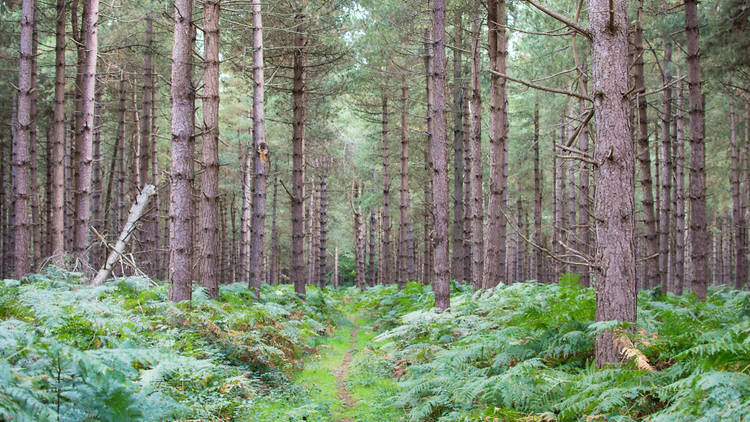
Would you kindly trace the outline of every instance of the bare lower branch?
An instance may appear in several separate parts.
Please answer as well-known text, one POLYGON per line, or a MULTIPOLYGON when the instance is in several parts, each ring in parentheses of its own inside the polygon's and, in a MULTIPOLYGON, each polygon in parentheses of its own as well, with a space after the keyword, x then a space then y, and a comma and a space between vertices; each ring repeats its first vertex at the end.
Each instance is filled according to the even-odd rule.
POLYGON ((546 7, 531 0, 524 0, 529 4, 542 12, 566 25, 577 32, 584 36, 591 41, 592 38, 590 32, 585 28, 581 26, 576 22, 553 10, 549 9, 546 7))
POLYGON ((508 80, 516 82, 534 89, 555 93, 566 95, 582 99, 591 102, 593 102, 592 98, 575 92, 560 89, 538 85, 533 83, 509 76, 507 75, 490 69, 489 72, 496 75, 508 80))

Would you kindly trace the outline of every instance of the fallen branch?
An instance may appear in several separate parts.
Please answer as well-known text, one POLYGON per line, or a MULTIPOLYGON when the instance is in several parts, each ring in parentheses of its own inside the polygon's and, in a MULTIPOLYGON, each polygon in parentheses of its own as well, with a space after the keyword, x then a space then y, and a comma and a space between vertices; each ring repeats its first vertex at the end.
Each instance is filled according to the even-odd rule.
POLYGON ((101 285, 111 274, 113 268, 118 259, 122 257, 122 254, 132 233, 136 223, 144 213, 149 200, 156 192, 154 185, 148 184, 142 190, 138 196, 135 203, 131 207, 126 223, 118 239, 108 256, 105 264, 98 272, 91 282, 92 285, 101 285))

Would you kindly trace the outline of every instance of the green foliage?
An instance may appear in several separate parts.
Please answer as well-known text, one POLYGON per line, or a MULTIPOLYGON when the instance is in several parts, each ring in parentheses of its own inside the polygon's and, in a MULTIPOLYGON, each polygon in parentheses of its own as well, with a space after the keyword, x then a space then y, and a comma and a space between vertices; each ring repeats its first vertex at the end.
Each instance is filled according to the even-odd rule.
POLYGON ((192 301, 173 304, 167 301, 167 285, 151 286, 145 278, 132 277, 113 281, 99 287, 85 286, 78 275, 51 268, 42 273, 30 276, 20 281, 4 280, 0 292, 0 420, 112 421, 185 419, 230 420, 248 412, 252 398, 289 383, 289 374, 297 365, 299 354, 309 349, 310 340, 326 332, 338 315, 336 301, 314 287, 308 291, 307 301, 302 301, 289 286, 263 286, 259 302, 245 286, 235 285, 221 286, 221 301, 210 300, 197 288, 192 301))
POLYGON ((595 297, 593 290, 579 287, 577 275, 565 274, 557 284, 520 283, 475 293, 467 291, 453 296, 451 311, 441 312, 432 308, 430 292, 413 285, 410 292, 378 287, 362 293, 358 306, 386 315, 382 321, 392 328, 375 339, 405 371, 400 380, 396 403, 408 411, 408 419, 413 421, 504 420, 643 420, 673 421, 680 420, 740 420, 750 412, 750 313, 748 309, 748 293, 724 288, 712 291, 707 301, 701 302, 694 296, 660 296, 654 291, 644 291, 639 297, 638 326, 630 328, 617 322, 594 323, 595 297), (618 368, 596 369, 593 341, 599 331, 613 327, 633 343, 627 347, 631 357, 618 368))

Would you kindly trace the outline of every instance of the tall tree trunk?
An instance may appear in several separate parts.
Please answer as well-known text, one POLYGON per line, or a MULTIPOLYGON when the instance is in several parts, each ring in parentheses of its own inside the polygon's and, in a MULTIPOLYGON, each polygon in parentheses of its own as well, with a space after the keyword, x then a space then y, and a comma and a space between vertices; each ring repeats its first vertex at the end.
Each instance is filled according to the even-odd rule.
POLYGON ((488 34, 490 65, 490 173, 486 249, 484 258, 483 287, 488 288, 496 286, 504 276, 504 256, 501 256, 502 230, 502 212, 503 208, 505 148, 506 137, 504 116, 505 102, 505 79, 499 76, 498 73, 506 74, 505 0, 488 0, 488 34))
POLYGON ((388 107, 387 96, 383 92, 382 99, 382 132, 381 132, 383 160, 383 208, 382 212, 383 234, 383 254, 381 255, 382 269, 382 278, 384 283, 393 283, 391 271, 392 265, 392 257, 390 213, 390 181, 388 171, 389 162, 388 127, 388 107))
POLYGON ((242 202, 240 222, 240 234, 239 281, 250 283, 249 275, 250 271, 251 240, 252 212, 253 190, 254 190, 252 174, 254 167, 254 160, 255 154, 251 151, 250 144, 246 149, 240 141, 240 156, 242 172, 242 202))
MULTIPOLYGON (((566 194, 567 186, 566 172, 569 163, 564 159, 558 158, 557 178, 558 189, 557 194, 557 220, 558 240, 556 243, 558 255, 564 255, 566 251, 562 244, 567 241, 569 230, 569 221, 566 217, 566 212, 568 200, 568 195, 566 194)), ((561 120, 561 130, 559 142, 563 143, 567 141, 565 119, 561 120)), ((570 265, 563 265, 563 271, 571 271, 570 265)), ((559 151, 559 147, 555 146, 555 148, 559 151)))
POLYGON ((89 223, 91 212, 91 195, 92 177, 94 113, 95 109, 95 86, 98 45, 98 22, 99 0, 88 0, 88 7, 85 14, 86 28, 85 46, 86 50, 85 69, 82 79, 82 126, 77 150, 79 155, 77 189, 75 236, 74 240, 77 257, 84 262, 89 262, 85 255, 89 245, 89 223))
POLYGON ((433 166, 432 177, 433 197, 434 233, 433 239, 434 251, 434 279, 432 284, 435 297, 435 306, 442 309, 447 309, 450 305, 450 289, 449 278, 450 266, 448 246, 449 232, 448 228, 449 224, 448 210, 445 205, 449 203, 449 196, 447 178, 446 144, 445 87, 445 0, 435 0, 433 6, 433 38, 435 43, 433 64, 434 72, 432 99, 432 141, 430 145, 430 153, 433 166))
POLYGON ((367 276, 367 284, 370 286, 374 286, 376 281, 375 264, 375 218, 374 211, 372 208, 370 211, 369 226, 369 231, 368 248, 369 256, 367 276))
MULTIPOLYGON (((558 188, 559 182, 558 178, 559 172, 559 162, 557 150, 557 144, 555 140, 555 136, 553 133, 552 140, 552 154, 553 158, 552 169, 552 204, 553 208, 552 229, 552 252, 555 256, 559 255, 560 245, 559 240, 562 223, 561 218, 561 195, 558 188)), ((558 260, 553 260, 551 264, 552 268, 552 276, 549 281, 554 282, 560 273, 561 267, 558 260)))
POLYGON ((30 167, 29 187, 30 191, 31 219, 31 240, 30 245, 33 250, 32 268, 36 266, 41 262, 42 232, 42 223, 40 217, 40 196, 37 179, 38 167, 37 111, 38 69, 37 57, 38 51, 38 39, 37 6, 35 5, 34 10, 32 30, 32 73, 31 77, 32 83, 30 108, 31 112, 30 134, 29 141, 30 167))
POLYGON ((320 227, 319 234, 319 256, 318 260, 319 270, 319 285, 321 289, 326 285, 327 265, 327 185, 325 176, 320 176, 320 209, 319 213, 320 217, 319 223, 320 227))
POLYGON ((7 224, 8 205, 6 202, 6 194, 9 190, 5 180, 6 166, 6 158, 5 141, 0 142, 0 277, 5 278, 9 275, 7 265, 10 259, 9 240, 11 228, 7 224))
POLYGON ((300 295, 305 295, 304 260, 304 205, 305 191, 304 187, 305 175, 305 156, 306 82, 307 49, 306 8, 306 0, 299 0, 295 18, 295 46, 293 60, 293 151, 293 186, 291 210, 292 216, 292 240, 290 261, 291 265, 291 280, 296 292, 300 295))
POLYGON ((481 124, 482 105, 481 98, 481 68, 480 47, 481 20, 479 16, 479 2, 476 1, 471 26, 472 42, 471 88, 472 92, 470 108, 471 120, 471 231, 472 238, 471 247, 471 257, 472 263, 471 278, 475 288, 481 288, 482 284, 484 249, 484 208, 481 124))
MULTIPOLYGON (((634 322, 636 318, 636 302, 634 228, 634 155, 630 122, 628 117, 629 101, 623 94, 628 91, 627 30, 626 0, 588 0, 589 10, 610 10, 610 13, 590 13, 590 30, 592 37, 592 66, 595 97, 594 102, 595 136, 596 140, 594 158, 597 163, 594 174, 595 192, 595 203, 597 250, 594 264, 596 269, 596 321, 614 320, 634 322)), ((606 331, 596 336, 595 345, 597 366, 620 362, 621 350, 611 331, 606 331)))
POLYGON ((400 160, 400 187, 399 191, 400 197, 399 209, 400 213, 399 230, 399 271, 398 284, 399 288, 403 288, 407 282, 411 280, 409 273, 409 255, 408 234, 409 212, 408 159, 408 148, 409 144, 408 131, 408 111, 409 89, 407 85, 405 75, 402 78, 402 93, 401 100, 402 104, 401 115, 401 128, 400 139, 401 143, 400 160))
MULTIPOLYGON (((674 282, 672 288, 672 292, 677 295, 681 295, 685 284, 685 200, 684 177, 684 123, 682 111, 684 101, 682 83, 680 83, 678 90, 675 123, 676 142, 674 147, 675 175, 676 184, 675 189, 676 202, 674 220, 675 218, 675 263, 674 282)), ((680 76, 678 71, 678 80, 680 76)))
MULTIPOLYGON (((139 171, 142 177, 142 183, 153 183, 156 187, 156 179, 152 175, 149 179, 148 174, 151 156, 154 152, 152 146, 152 128, 154 116, 152 116, 154 95, 153 90, 153 67, 152 63, 153 45, 153 26, 151 17, 147 16, 145 20, 145 41, 143 75, 142 98, 141 142, 140 151, 141 155, 139 163, 140 167, 139 171)), ((147 273, 155 275, 158 260, 158 256, 155 252, 156 248, 155 241, 159 228, 154 226, 156 211, 158 207, 158 197, 154 197, 151 209, 144 215, 143 248, 146 253, 143 254, 143 267, 147 273)))
POLYGON ((53 119, 53 135, 50 164, 51 206, 50 220, 48 229, 51 255, 55 264, 61 265, 64 253, 64 219, 65 191, 64 187, 65 123, 65 53, 66 42, 65 35, 66 0, 57 0, 56 18, 55 65, 55 85, 53 119))
MULTIPOLYGON (((203 91, 202 104, 203 108, 202 141, 202 157, 204 172, 201 178, 201 236, 200 269, 201 284, 206 290, 209 297, 218 298, 219 294, 219 283, 217 271, 219 267, 219 215, 218 211, 219 189, 219 161, 218 154, 219 132, 219 53, 220 35, 219 31, 220 5, 218 0, 207 0, 204 4, 204 50, 203 91)), ((144 176, 146 171, 141 171, 144 176)))
POLYGON ((191 78, 194 37, 192 29, 192 0, 175 0, 174 21, 174 40, 172 54, 171 91, 172 102, 171 111, 171 137, 172 141, 171 156, 170 213, 170 273, 172 277, 172 284, 169 293, 169 299, 176 302, 191 299, 193 271, 193 244, 194 206, 193 202, 194 178, 194 113, 195 91, 191 78))
POLYGON ((654 286, 659 278, 658 269, 658 254, 659 250, 656 221, 654 210, 653 188, 652 184, 647 111, 647 103, 645 95, 644 69, 642 31, 641 23, 642 1, 639 1, 635 29, 633 37, 635 60, 633 67, 635 90, 637 96, 638 128, 638 159, 640 166, 640 182, 642 189, 642 205, 644 212, 645 238, 646 254, 645 262, 646 268, 646 278, 643 284, 649 288, 654 286))
POLYGON ((361 194, 361 183, 354 181, 356 182, 352 182, 352 190, 350 203, 354 218, 355 250, 355 274, 356 286, 363 290, 365 289, 365 240, 363 231, 362 216, 361 209, 359 205, 358 200, 361 194))
POLYGON ((18 90, 17 106, 12 156, 14 220, 13 233, 14 251, 13 255, 14 267, 14 276, 18 279, 31 271, 31 264, 30 223, 28 212, 30 197, 33 193, 30 189, 30 172, 31 162, 30 151, 32 116, 31 110, 33 79, 32 71, 33 53, 33 35, 35 0, 23 0, 22 5, 18 90))
POLYGON ((660 230, 659 235, 659 270, 662 289, 670 289, 673 281, 669 272, 669 267, 671 250, 670 246, 671 216, 671 207, 672 201, 671 194, 672 168, 671 145, 671 133, 670 135, 672 93, 670 85, 672 81, 670 68, 672 48, 671 41, 665 38, 665 48, 663 65, 664 73, 664 86, 663 97, 661 129, 662 133, 661 146, 661 203, 659 223, 660 230))
POLYGON ((264 276, 263 262, 265 238, 267 161, 268 147, 265 140, 264 83, 263 32, 261 6, 260 0, 254 0, 252 5, 253 10, 253 132, 255 161, 254 178, 252 241, 250 264, 250 279, 257 295, 264 276))
MULTIPOLYGON (((578 237, 579 241, 578 246, 579 250, 588 255, 591 255, 591 247, 592 239, 589 219, 590 205, 590 192, 589 185, 590 171, 588 163, 581 162, 579 173, 579 202, 578 237)), ((581 80, 579 84, 579 91, 586 96, 588 92, 587 60, 581 56, 579 64, 581 68, 581 80)), ((578 144, 579 148, 583 153, 588 154, 589 150, 589 139, 588 126, 584 125, 578 136, 578 144)), ((580 282, 584 287, 589 287, 591 283, 591 272, 589 267, 585 266, 580 268, 581 274, 580 282)), ((582 115, 586 112, 586 105, 583 99, 579 99, 578 105, 579 111, 582 115)))
POLYGON ((466 277, 463 271, 464 245, 464 206, 463 202, 464 196, 463 192, 464 184, 464 156, 463 109, 464 93, 462 80, 461 51, 463 44, 462 12, 457 10, 454 16, 454 28, 456 32, 455 44, 459 47, 453 51, 453 67, 454 79, 453 83, 454 105, 453 111, 454 135, 453 139, 454 155, 454 169, 453 214, 452 241, 453 245, 452 256, 452 279, 463 281, 466 277))
POLYGON ((685 0, 685 7, 689 101, 691 160, 689 177, 690 183, 690 222, 691 254, 692 270, 690 276, 690 286, 700 299, 705 299, 707 291, 707 268, 706 249, 700 246, 707 244, 708 236, 706 225, 706 181, 704 132, 705 128, 704 119, 704 100, 701 87, 702 79, 700 60, 699 35, 697 0, 685 0))
POLYGON ((542 255, 540 247, 542 243, 542 192, 540 160, 539 129, 539 113, 538 104, 535 103, 534 116, 534 138, 533 140, 534 156, 534 229, 533 242, 535 246, 532 253, 533 263, 531 267, 532 273, 531 278, 540 282, 547 281, 542 279, 543 269, 543 264, 542 255))
POLYGON ((123 229, 127 216, 127 210, 125 180, 125 156, 126 134, 126 92, 124 71, 121 71, 119 89, 119 119, 117 137, 117 143, 119 152, 117 156, 117 192, 118 196, 117 207, 117 222, 116 229, 112 233, 117 233, 123 229))
MULTIPOLYGON (((471 232, 472 228, 471 211, 471 169, 472 165, 471 154, 471 126, 469 109, 468 90, 469 79, 462 82, 463 96, 462 107, 463 125, 462 129, 463 137, 464 162, 463 171, 464 169, 463 180, 464 184, 463 189, 463 218, 463 254, 462 261, 464 280, 467 282, 472 282, 472 261, 471 247, 472 241, 471 232)), ((463 73, 468 75, 468 65, 463 73)))
MULTIPOLYGON (((102 204, 101 143, 102 119, 103 109, 102 100, 102 92, 104 88, 101 81, 97 79, 95 86, 95 106, 94 127, 92 145, 92 156, 93 160, 92 167, 91 217, 91 226, 102 232, 102 204)), ((91 254, 90 258, 91 264, 94 268, 98 268, 103 264, 106 257, 107 251, 101 248, 96 248, 91 254)))
POLYGON ((278 236, 277 211, 278 176, 274 176, 273 196, 272 203, 272 216, 271 239, 271 275, 269 283, 274 285, 279 283, 279 241, 278 236))
POLYGON ((422 267, 422 283, 426 285, 431 284, 433 276, 432 272, 434 259, 433 242, 433 225, 434 221, 433 206, 433 187, 432 172, 433 164, 430 152, 430 148, 432 144, 433 130, 432 94, 433 62, 433 37, 429 28, 425 30, 425 52, 424 61, 426 81, 425 85, 427 102, 426 107, 426 146, 424 149, 424 163, 425 177, 428 179, 424 185, 424 246, 422 267))
POLYGON ((408 269, 409 273, 409 281, 416 280, 416 263, 417 251, 415 250, 414 229, 413 225, 413 221, 410 217, 409 222, 408 235, 409 261, 409 265, 408 269))
MULTIPOLYGON (((152 239, 152 262, 153 266, 152 270, 155 276, 159 278, 163 278, 163 266, 160 258, 161 254, 159 252, 161 239, 160 232, 160 214, 161 210, 159 190, 157 189, 154 198, 152 209, 148 216, 148 220, 153 228, 152 239)), ((152 174, 151 181, 154 186, 158 186, 158 176, 159 172, 158 159, 157 127, 156 102, 155 83, 152 76, 151 97, 151 128, 150 132, 151 144, 151 157, 152 161, 151 170, 152 174)))
POLYGON ((734 95, 730 92, 730 130, 731 152, 731 164, 732 168, 730 178, 732 197, 732 215, 735 235, 734 240, 736 257, 735 266, 735 275, 734 284, 735 288, 740 289, 744 287, 747 281, 747 259, 745 247, 746 243, 745 234, 745 219, 741 203, 742 199, 740 196, 740 181, 739 177, 740 153, 736 135, 735 113, 734 102, 734 95))

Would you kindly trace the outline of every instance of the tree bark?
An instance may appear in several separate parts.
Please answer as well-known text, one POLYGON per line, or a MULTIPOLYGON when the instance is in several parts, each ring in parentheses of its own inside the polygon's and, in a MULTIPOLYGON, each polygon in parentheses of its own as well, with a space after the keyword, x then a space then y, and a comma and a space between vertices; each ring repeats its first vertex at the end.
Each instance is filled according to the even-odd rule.
POLYGON ((53 134, 50 163, 50 184, 51 188, 50 197, 51 206, 48 232, 49 234, 50 252, 53 257, 53 262, 58 265, 62 264, 64 252, 64 213, 65 195, 64 184, 65 126, 65 55, 66 41, 65 34, 66 0, 57 0, 56 17, 55 62, 55 85, 53 119, 53 134))
POLYGON ((277 204, 278 182, 278 177, 274 176, 273 196, 272 203, 272 216, 271 239, 271 275, 269 283, 274 285, 279 283, 279 244, 277 218, 277 204))
POLYGON ((358 202, 362 188, 360 183, 355 181, 352 184, 350 199, 350 204, 354 217, 355 251, 355 274, 356 286, 363 290, 364 290, 366 285, 365 276, 365 242, 363 230, 362 217, 361 209, 358 202))
POLYGON ((40 196, 37 179, 38 167, 37 105, 38 77, 38 37, 37 6, 35 5, 33 14, 32 37, 32 76, 31 74, 32 85, 30 94, 31 98, 30 108, 31 112, 31 117, 29 135, 30 175, 29 180, 31 215, 31 238, 30 245, 33 250, 32 268, 36 266, 41 262, 42 232, 42 224, 40 216, 40 196))
POLYGON ((649 288, 654 286, 659 278, 658 267, 658 256, 659 250, 656 221, 654 209, 653 186, 652 182, 647 113, 647 103, 645 93, 642 29, 641 24, 642 1, 639 1, 635 27, 633 37, 635 60, 633 67, 635 90, 637 97, 638 129, 638 159, 640 166, 640 182, 642 189, 642 205, 644 212, 645 237, 646 255, 645 261, 646 269, 646 279, 643 284, 649 288))
POLYGON ((669 269, 671 253, 670 243, 671 219, 671 208, 672 200, 671 196, 672 166, 670 125, 671 125, 671 113, 672 93, 670 85, 672 81, 670 68, 672 48, 671 41, 665 38, 665 48, 663 65, 664 73, 664 86, 661 125, 662 134, 661 145, 661 203, 659 223, 660 230, 659 235, 659 272, 662 289, 672 290, 671 286, 673 282, 669 269))
POLYGON ((729 96, 730 114, 731 169, 730 179, 732 196, 732 214, 734 229, 734 241, 736 258, 735 263, 735 275, 734 284, 735 288, 740 289, 744 287, 747 282, 747 259, 745 247, 746 243, 745 234, 745 219, 741 203, 739 170, 740 160, 740 153, 736 135, 734 96, 731 92, 729 96))
MULTIPOLYGON (((140 160, 140 167, 139 171, 142 177, 142 183, 151 183, 156 185, 156 180, 152 171, 152 177, 148 177, 151 154, 155 153, 152 147, 152 128, 154 116, 152 116, 154 95, 153 90, 153 67, 152 63, 153 45, 153 26, 151 16, 145 16, 145 40, 142 93, 142 108, 140 160)), ((156 252, 156 239, 159 228, 154 226, 157 214, 154 206, 151 210, 147 210, 144 220, 143 243, 143 267, 148 274, 155 275, 159 256, 156 252)), ((158 197, 154 199, 153 204, 158 204, 158 197)))
POLYGON ((22 5, 21 27, 17 106, 12 156, 14 220, 13 225, 13 239, 14 251, 13 255, 14 271, 14 277, 19 279, 31 271, 31 263, 30 224, 28 212, 30 198, 30 172, 31 162, 30 151, 32 116, 31 110, 33 79, 32 71, 33 53, 33 35, 35 0, 23 0, 22 5))
POLYGON ((480 46, 481 21, 479 15, 479 4, 477 0, 471 22, 472 44, 471 87, 472 92, 470 108, 471 120, 471 233, 472 237, 471 248, 471 258, 472 262, 471 277, 474 287, 478 289, 482 287, 484 248, 484 208, 481 124, 482 105, 481 98, 481 69, 480 46))
POLYGON ((690 219, 691 260, 692 266, 690 277, 690 286, 700 299, 705 299, 707 291, 707 268, 706 249, 700 246, 707 244, 708 236, 706 225, 706 181, 704 132, 705 128, 704 117, 704 100, 701 87, 702 77, 700 58, 697 0, 685 0, 685 9, 687 50, 690 129, 691 161, 689 177, 690 219))
POLYGON ((381 131, 383 162, 383 208, 382 212, 383 234, 383 253, 381 256, 382 270, 382 279, 384 283, 393 283, 391 271, 392 265, 392 258, 390 211, 390 181, 388 171, 389 162, 388 127, 388 99, 384 92, 382 98, 382 133, 381 131))
POLYGON ((432 141, 430 145, 430 153, 433 166, 432 177, 433 197, 434 233, 433 239, 434 251, 434 271, 433 290, 435 297, 435 306, 442 309, 447 309, 450 305, 450 289, 449 278, 450 266, 448 246, 449 226, 448 210, 445 205, 449 203, 448 192, 446 150, 445 81, 445 0, 435 0, 433 6, 434 59, 433 63, 434 73, 432 99, 432 141))
POLYGON ((424 185, 424 206, 423 213, 424 223, 423 227, 424 235, 424 244, 422 268, 422 283, 426 285, 431 284, 433 276, 432 272, 434 259, 433 244, 433 224, 434 220, 433 207, 433 187, 432 172, 433 164, 430 149, 432 144, 433 128, 432 94, 433 62, 433 37, 429 28, 425 30, 425 52, 424 61, 426 81, 425 87, 427 103, 426 106, 426 146, 424 149, 424 166, 426 181, 424 185))
POLYGON ((405 76, 402 79, 402 92, 401 101, 402 105, 401 114, 401 128, 400 139, 401 143, 400 160, 400 187, 399 191, 400 197, 399 209, 400 213, 399 230, 399 271, 398 284, 399 288, 403 288, 407 282, 411 280, 409 272, 409 255, 408 232, 409 215, 408 154, 409 141, 408 134, 408 110, 409 90, 405 76))
POLYGON ((452 241, 453 245, 452 256, 452 276, 454 280, 462 281, 466 279, 463 270, 464 246, 464 206, 463 202, 464 196, 463 192, 464 184, 464 144, 463 121, 463 109, 464 93, 462 81, 461 50, 463 46, 463 32, 461 11, 457 10, 454 15, 455 43, 458 48, 453 51, 453 70, 454 76, 453 84, 454 106, 453 111, 454 135, 453 140, 454 158, 453 222, 452 241))
MULTIPOLYGON (((463 248, 463 253, 462 262, 464 279, 467 283, 472 282, 472 261, 471 247, 472 241, 471 232, 472 228, 471 211, 471 169, 472 165, 471 154, 471 126, 469 109, 468 90, 469 79, 462 82, 463 96, 462 106, 463 124, 462 130, 463 134, 464 165, 463 168, 464 172, 463 179, 464 184, 463 189, 463 248)), ((463 73, 467 74, 468 66, 463 73)))
MULTIPOLYGON (((101 150, 102 112, 103 114, 102 93, 104 88, 101 81, 97 79, 95 86, 95 109, 92 149, 93 154, 92 173, 91 212, 91 226, 98 230, 102 230, 102 197, 101 150)), ((92 251, 90 258, 91 266, 95 268, 101 265, 105 257, 106 251, 98 248, 92 251)))
POLYGON ((503 199, 504 191, 506 127, 505 122, 505 79, 500 77, 497 73, 506 74, 505 0, 488 0, 488 34, 490 65, 491 71, 498 72, 490 74, 490 173, 487 226, 487 241, 485 247, 483 278, 483 289, 495 287, 505 277, 504 270, 504 257, 501 253, 501 245, 503 241, 502 222, 503 199))
POLYGON ((325 176, 320 176, 320 200, 319 223, 319 255, 318 262, 319 268, 318 273, 319 287, 322 288, 326 285, 327 267, 327 184, 325 176))
POLYGON ((678 89, 675 125, 676 141, 673 147, 675 166, 675 178, 676 182, 675 191, 676 202, 674 219, 675 221, 675 263, 674 282, 671 291, 676 295, 681 295, 685 281, 685 200, 684 177, 684 122, 682 113, 683 107, 683 89, 681 83, 678 89))
POLYGON ((369 228, 368 250, 369 254, 369 258, 367 276, 367 284, 370 286, 374 286, 376 281, 375 264, 375 220, 374 211, 372 208, 370 211, 369 228))
POLYGON ((193 201, 194 179, 194 113, 195 91, 191 78, 194 37, 192 29, 192 0, 175 0, 174 21, 174 40, 172 52, 171 92, 172 102, 171 111, 171 137, 172 143, 171 154, 170 227, 170 273, 172 277, 172 284, 169 293, 169 299, 175 302, 190 300, 192 295, 193 261, 194 206, 193 201))
MULTIPOLYGON (((628 91, 628 56, 626 0, 588 0, 589 11, 611 10, 611 13, 589 13, 590 31, 592 35, 592 63, 594 90, 597 94, 594 99, 595 138, 596 142, 594 158, 597 163, 594 173, 597 250, 594 264, 596 269, 596 321, 608 321, 613 320, 635 322, 636 316, 635 252, 634 247, 634 155, 630 122, 628 117, 629 101, 623 94, 628 91)), ((610 330, 596 336, 595 347, 597 366, 620 362, 621 354, 619 345, 610 330)))
POLYGON ((88 0, 88 7, 85 14, 86 28, 85 46, 86 50, 85 68, 82 80, 82 124, 78 147, 79 162, 77 188, 75 236, 74 242, 78 259, 86 263, 88 259, 85 255, 89 245, 89 222, 91 214, 91 190, 92 184, 93 138, 95 103, 95 86, 98 45, 98 22, 99 0, 88 0))
POLYGON ((304 187, 305 175, 305 161, 306 89, 307 41, 306 16, 306 0, 301 0, 297 3, 298 7, 295 17, 295 24, 296 28, 293 58, 293 140, 293 188, 291 204, 292 222, 291 269, 291 280, 295 288, 295 292, 300 295, 305 295, 304 248, 304 207, 305 191, 304 187))
POLYGON ((268 147, 265 140, 265 117, 264 104, 265 98, 263 40, 263 32, 261 6, 260 0, 255 0, 252 5, 253 10, 253 132, 255 161, 254 178, 253 216, 250 267, 250 280, 258 296, 260 287, 264 279, 263 263, 265 239, 266 201, 266 187, 268 147))
MULTIPOLYGON (((204 170, 201 180, 201 231, 200 270, 201 284, 206 290, 209 297, 217 299, 219 295, 219 283, 217 271, 219 267, 219 215, 218 211, 219 189, 219 159, 218 154, 219 132, 219 53, 220 35, 219 31, 220 9, 219 0, 207 0, 204 4, 204 51, 203 90, 202 105, 203 109, 202 140, 202 158, 204 170)), ((141 171, 144 176, 146 171, 141 171)))
POLYGON ((534 248, 532 256, 533 262, 531 267, 532 273, 532 279, 541 282, 547 281, 542 278, 543 270, 543 266, 542 253, 540 248, 542 240, 542 192, 540 160, 539 129, 539 113, 538 104, 535 102, 534 115, 534 137, 533 141, 534 155, 534 231, 533 243, 538 246, 534 248))
POLYGON ((121 71, 119 90, 119 120, 117 136, 118 151, 117 160, 117 196, 117 220, 116 230, 120 230, 124 227, 126 216, 126 199, 125 176, 125 156, 126 134, 126 91, 124 75, 124 71, 121 71))

